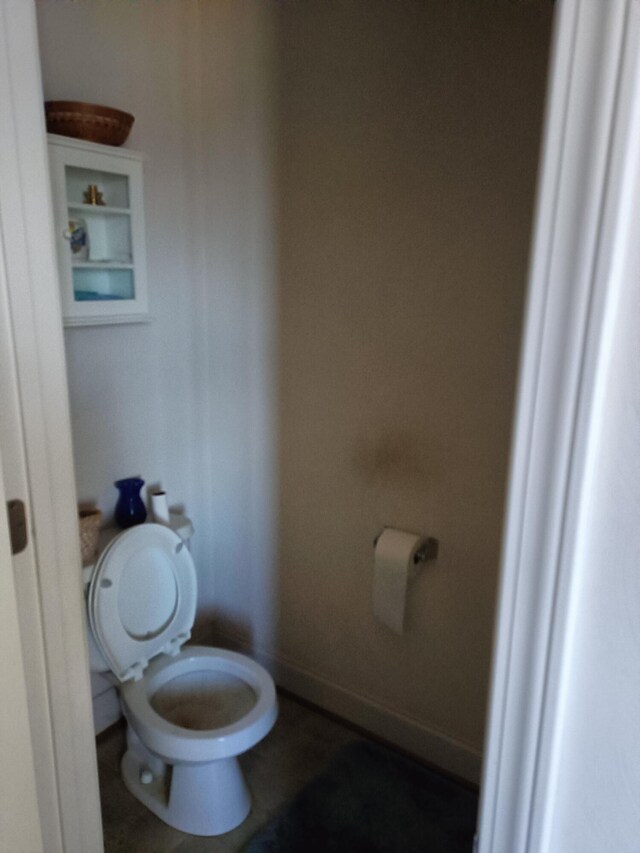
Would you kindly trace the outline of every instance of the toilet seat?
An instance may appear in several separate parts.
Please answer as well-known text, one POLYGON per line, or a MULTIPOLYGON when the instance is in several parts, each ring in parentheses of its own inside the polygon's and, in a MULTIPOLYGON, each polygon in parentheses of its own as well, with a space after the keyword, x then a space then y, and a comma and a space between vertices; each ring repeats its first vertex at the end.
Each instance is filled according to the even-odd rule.
POLYGON ((277 704, 274 684, 269 674, 260 665, 243 655, 219 648, 188 646, 175 657, 158 657, 148 666, 143 680, 125 682, 121 688, 121 697, 125 715, 143 741, 153 752, 169 761, 206 762, 237 755, 251 748, 271 730, 277 716, 277 704), (212 671, 222 672, 232 675, 246 683, 256 694, 256 702, 248 712, 228 725, 218 728, 201 730, 184 728, 168 721, 151 706, 153 696, 162 686, 184 674, 212 671))
POLYGON ((190 553, 180 538, 169 528, 156 524, 144 524, 126 530, 112 541, 98 561, 89 586, 88 609, 90 624, 101 651, 114 674, 122 682, 141 679, 148 662, 160 654, 176 655, 190 636, 195 615, 197 588, 195 568, 190 553))

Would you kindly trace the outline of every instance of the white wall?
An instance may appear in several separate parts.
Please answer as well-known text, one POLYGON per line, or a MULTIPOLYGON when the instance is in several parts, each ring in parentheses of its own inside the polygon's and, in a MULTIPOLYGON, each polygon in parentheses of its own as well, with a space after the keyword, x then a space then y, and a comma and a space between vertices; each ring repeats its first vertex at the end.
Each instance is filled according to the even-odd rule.
POLYGON ((259 576, 269 578, 261 563, 269 553, 267 513, 263 508, 261 466, 268 457, 251 433, 256 421, 268 421, 268 406, 261 404, 264 342, 261 337, 262 281, 268 281, 268 269, 257 275, 261 249, 265 173, 260 168, 262 104, 250 93, 268 79, 260 67, 261 29, 254 21, 264 18, 263 4, 230 1, 203 4, 190 0, 144 0, 134 3, 42 3, 37 7, 45 98, 76 99, 116 106, 135 114, 135 123, 126 146, 145 152, 145 204, 151 324, 69 329, 65 331, 79 500, 96 500, 109 516, 117 498, 113 480, 140 473, 149 484, 163 483, 171 501, 182 504, 195 523, 194 554, 199 573, 199 619, 207 619, 215 608, 223 616, 233 595, 245 597, 235 585, 236 567, 247 562, 259 576))
POLYGON ((75 328, 65 330, 78 494, 80 500, 96 500, 108 516, 118 495, 112 481, 140 473, 149 484, 161 482, 174 500, 183 501, 202 534, 196 547, 208 537, 202 530, 207 491, 200 463, 202 440, 199 424, 203 416, 195 371, 193 324, 199 306, 194 277, 195 220, 190 209, 194 178, 191 160, 194 141, 191 132, 194 108, 190 82, 197 72, 190 58, 190 39, 196 11, 195 5, 141 3, 42 4, 38 11, 45 98, 82 100, 115 105, 134 114, 136 120, 127 146, 145 152, 145 204, 152 324, 75 328))
POLYGON ((201 2, 202 74, 201 118, 203 215, 208 225, 204 259, 209 281, 207 306, 208 378, 210 405, 208 468, 211 472, 212 515, 216 595, 212 612, 218 628, 253 646, 272 646, 274 630, 273 606, 277 591, 273 581, 275 566, 275 527, 278 510, 275 491, 276 463, 274 426, 277 395, 273 349, 277 308, 275 292, 275 219, 273 133, 274 118, 272 4, 254 0, 201 2))

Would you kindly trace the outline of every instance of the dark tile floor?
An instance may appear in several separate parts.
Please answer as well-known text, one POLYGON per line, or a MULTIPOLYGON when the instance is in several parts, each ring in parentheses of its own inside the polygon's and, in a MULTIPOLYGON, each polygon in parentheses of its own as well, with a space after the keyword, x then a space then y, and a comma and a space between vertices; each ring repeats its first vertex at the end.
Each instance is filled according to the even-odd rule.
POLYGON ((106 853, 129 851, 133 853, 205 853, 230 853, 241 850, 250 837, 261 827, 312 778, 320 772, 344 743, 360 738, 353 731, 291 699, 279 695, 279 718, 271 733, 259 744, 240 758, 253 798, 253 808, 247 820, 233 832, 214 838, 203 838, 186 835, 164 824, 136 800, 125 788, 120 778, 119 763, 125 748, 124 725, 115 726, 98 739, 98 757, 105 849, 106 853))

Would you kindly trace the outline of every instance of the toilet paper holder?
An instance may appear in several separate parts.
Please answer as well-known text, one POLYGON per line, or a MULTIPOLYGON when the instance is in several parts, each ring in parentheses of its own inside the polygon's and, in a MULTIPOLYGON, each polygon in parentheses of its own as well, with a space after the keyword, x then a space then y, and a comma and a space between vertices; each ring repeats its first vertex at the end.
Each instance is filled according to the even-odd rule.
MULTIPOLYGON (((426 537, 414 555, 414 564, 426 563, 426 562, 437 559, 439 548, 439 540, 432 537, 426 537)), ((373 540, 374 549, 375 548, 383 531, 381 531, 373 540)))

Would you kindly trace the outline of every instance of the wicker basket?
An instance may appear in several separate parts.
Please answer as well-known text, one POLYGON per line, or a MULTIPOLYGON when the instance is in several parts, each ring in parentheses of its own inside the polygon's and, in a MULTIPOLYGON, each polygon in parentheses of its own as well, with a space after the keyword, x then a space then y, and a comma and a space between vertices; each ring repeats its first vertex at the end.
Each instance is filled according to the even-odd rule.
POLYGON ((100 510, 94 509, 87 510, 79 510, 79 519, 81 550, 83 563, 91 563, 95 558, 102 519, 102 514, 100 510))
POLYGON ((68 101, 46 101, 45 106, 46 125, 48 132, 113 146, 120 146, 126 141, 135 117, 128 113, 108 107, 80 102, 68 101))

